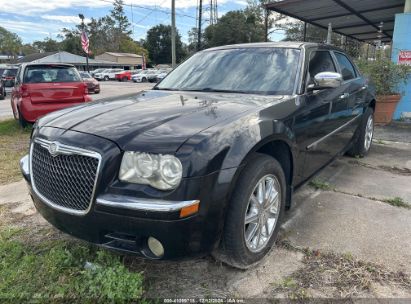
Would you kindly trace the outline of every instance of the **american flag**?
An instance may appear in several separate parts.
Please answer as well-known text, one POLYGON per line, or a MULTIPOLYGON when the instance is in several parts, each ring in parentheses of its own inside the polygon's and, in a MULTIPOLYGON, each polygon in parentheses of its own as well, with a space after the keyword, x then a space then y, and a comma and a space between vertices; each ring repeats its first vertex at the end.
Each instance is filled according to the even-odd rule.
POLYGON ((85 31, 82 31, 81 38, 82 49, 88 54, 89 52, 89 40, 87 35, 85 31))
POLYGON ((145 70, 146 68, 146 62, 145 57, 143 52, 142 57, 142 70, 145 70))

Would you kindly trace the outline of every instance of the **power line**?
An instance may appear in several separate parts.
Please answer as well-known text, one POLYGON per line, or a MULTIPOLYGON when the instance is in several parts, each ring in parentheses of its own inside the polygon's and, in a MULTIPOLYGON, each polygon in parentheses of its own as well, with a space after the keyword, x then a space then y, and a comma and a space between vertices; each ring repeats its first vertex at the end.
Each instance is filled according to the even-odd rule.
MULTIPOLYGON (((152 8, 139 5, 132 4, 128 3, 123 3, 123 5, 128 6, 137 7, 143 9, 149 10, 153 12, 161 12, 165 14, 171 15, 171 12, 169 11, 157 8, 152 8)), ((186 14, 178 13, 176 13, 176 15, 189 18, 195 19, 197 18, 186 14)), ((109 0, 99 0, 99 1, 107 3, 113 4, 115 3, 109 0)))

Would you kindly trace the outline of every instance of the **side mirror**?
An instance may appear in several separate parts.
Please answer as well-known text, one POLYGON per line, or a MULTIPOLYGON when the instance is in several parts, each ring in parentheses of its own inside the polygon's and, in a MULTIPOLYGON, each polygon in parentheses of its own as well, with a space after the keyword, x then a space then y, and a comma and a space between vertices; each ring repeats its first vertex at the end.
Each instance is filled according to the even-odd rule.
POLYGON ((315 90, 332 88, 336 88, 340 87, 343 81, 343 78, 341 74, 334 72, 323 72, 316 74, 314 77, 314 84, 310 84, 307 88, 309 90, 315 90))

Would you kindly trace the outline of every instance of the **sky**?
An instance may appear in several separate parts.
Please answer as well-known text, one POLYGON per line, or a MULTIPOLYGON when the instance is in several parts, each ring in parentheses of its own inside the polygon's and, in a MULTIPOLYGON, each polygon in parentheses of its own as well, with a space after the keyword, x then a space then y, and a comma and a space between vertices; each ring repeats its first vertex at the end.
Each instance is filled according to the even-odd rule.
MULTIPOLYGON (((71 28, 81 22, 77 14, 82 13, 88 21, 91 17, 97 18, 107 15, 112 7, 112 0, 0 0, 0 25, 10 31, 18 34, 22 39, 24 43, 30 43, 36 40, 42 40, 47 37, 56 39, 62 28, 71 28)), ((171 0, 124 0, 126 13, 130 21, 134 39, 139 40, 145 37, 148 29, 158 24, 171 24, 171 18, 170 12, 171 8, 171 0)), ((188 31, 192 28, 196 26, 196 20, 197 0, 176 0, 176 26, 184 42, 188 42, 188 31)), ((218 15, 221 16, 231 10, 244 9, 247 4, 247 0, 218 0, 218 15)), ((204 26, 208 25, 209 0, 203 0, 203 7, 204 13, 203 18, 205 18, 204 26)), ((279 35, 278 39, 282 39, 279 35)))

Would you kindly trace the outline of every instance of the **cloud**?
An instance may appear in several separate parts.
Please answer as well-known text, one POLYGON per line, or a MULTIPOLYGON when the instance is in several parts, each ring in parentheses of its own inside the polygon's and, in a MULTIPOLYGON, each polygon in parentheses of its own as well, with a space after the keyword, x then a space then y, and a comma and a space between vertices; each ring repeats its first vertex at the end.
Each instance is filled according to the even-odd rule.
MULTIPOLYGON (((80 24, 81 22, 80 18, 78 16, 62 15, 42 15, 41 18, 48 20, 57 21, 68 24, 80 24)), ((91 19, 85 17, 84 22, 87 23, 91 21, 91 19)))
POLYGON ((108 2, 97 0, 50 0, 46 1, 30 0, 15 0, 2 4, 2 13, 9 13, 28 16, 31 16, 46 12, 52 11, 58 9, 70 8, 77 7, 98 8, 112 6, 109 0, 108 2))

